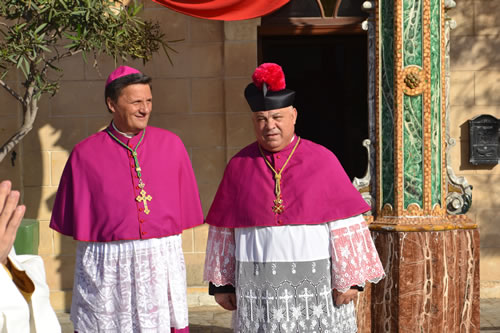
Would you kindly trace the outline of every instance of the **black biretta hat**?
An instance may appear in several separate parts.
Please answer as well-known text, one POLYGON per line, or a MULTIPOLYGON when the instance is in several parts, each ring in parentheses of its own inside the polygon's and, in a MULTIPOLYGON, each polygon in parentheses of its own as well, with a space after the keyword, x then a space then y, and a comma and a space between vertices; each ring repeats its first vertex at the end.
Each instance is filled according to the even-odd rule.
POLYGON ((250 107, 253 112, 274 110, 293 105, 295 95, 295 91, 286 88, 285 78, 281 66, 274 63, 264 63, 256 68, 252 76, 253 83, 250 83, 245 90, 245 97, 250 107))

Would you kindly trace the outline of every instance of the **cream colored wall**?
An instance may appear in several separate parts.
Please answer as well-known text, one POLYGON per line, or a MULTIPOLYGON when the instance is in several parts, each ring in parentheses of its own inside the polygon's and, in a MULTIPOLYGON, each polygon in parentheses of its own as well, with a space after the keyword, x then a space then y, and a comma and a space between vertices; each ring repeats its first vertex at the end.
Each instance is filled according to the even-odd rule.
MULTIPOLYGON (((191 158, 198 184, 204 212, 206 214, 222 176, 226 162, 235 152, 254 140, 250 119, 250 113, 243 96, 243 91, 257 63, 256 36, 256 26, 259 20, 226 23, 192 18, 161 7, 148 0, 144 2, 143 18, 161 21, 162 28, 169 40, 183 40, 172 45, 179 53, 171 53, 173 67, 164 54, 160 54, 144 67, 139 61, 131 64, 153 78, 153 112, 150 124, 170 130, 181 137, 191 158)), ((13 179, 14 187, 22 190, 27 208, 26 217, 40 220, 40 241, 39 254, 43 257, 53 306, 57 311, 70 308, 74 265, 75 241, 49 229, 50 214, 59 180, 70 151, 76 143, 106 126, 111 119, 103 102, 103 89, 106 76, 115 66, 110 59, 100 59, 98 71, 77 56, 60 63, 64 71, 59 92, 54 98, 44 97, 40 104, 40 111, 33 129, 16 150, 18 157, 13 168, 8 160, 0 163, 0 179, 13 179)), ((189 289, 188 300, 191 305, 212 302, 202 278, 207 232, 207 226, 201 226, 184 232, 183 241, 189 289)), ((20 122, 19 105, 1 89, 0 94, 0 139, 3 143, 20 122)), ((15 84, 17 77, 12 73, 6 80, 15 84)))
POLYGON ((450 122, 451 136, 457 140, 457 145, 452 149, 451 154, 453 168, 457 175, 465 176, 468 182, 474 186, 472 207, 467 215, 480 225, 481 245, 480 273, 481 279, 481 297, 500 297, 500 225, 499 221, 500 211, 500 166, 474 166, 469 163, 469 133, 467 121, 478 115, 487 114, 500 118, 500 2, 492 0, 473 1, 469 0, 456 0, 457 7, 449 12, 450 17, 457 21, 457 27, 451 32, 451 63, 450 122))
MULTIPOLYGON (((228 159, 241 148, 254 140, 249 111, 243 96, 243 91, 257 63, 256 27, 260 21, 223 22, 198 19, 179 14, 159 6, 148 0, 145 4, 144 17, 159 20, 169 39, 183 39, 172 45, 179 53, 171 54, 174 66, 170 65, 165 55, 159 55, 144 67, 140 62, 133 65, 153 77, 154 112, 150 124, 168 129, 178 134, 184 142, 192 160, 205 214, 208 209, 228 159)), ((26 216, 40 220, 40 254, 44 258, 53 306, 58 310, 69 309, 73 277, 75 242, 48 229, 50 212, 61 173, 69 153, 76 143, 107 125, 111 119, 103 103, 103 85, 106 75, 115 67, 110 59, 101 59, 99 71, 84 63, 80 57, 74 57, 61 64, 64 70, 60 92, 53 98, 43 98, 40 107, 40 113, 33 130, 16 150, 18 154, 14 167, 8 159, 0 163, 0 179, 12 179, 15 187, 23 190, 24 200, 28 207, 26 216)), ((466 120, 484 112, 500 118, 500 33, 498 23, 490 13, 500 12, 499 1, 480 1, 458 0, 457 8, 448 13, 458 22, 458 28, 452 31, 451 133, 459 142, 452 152, 453 167, 456 173, 465 176, 474 187, 472 208, 469 215, 481 225, 481 276, 484 291, 489 284, 485 281, 500 281, 500 248, 497 241, 500 232, 496 218, 500 213, 500 201, 493 191, 498 191, 499 167, 486 168, 474 167, 467 163, 468 143, 466 120)), ((202 273, 207 232, 206 225, 184 232, 183 239, 189 288, 188 297, 191 305, 211 302, 202 279, 202 273)), ((0 89, 0 142, 4 141, 19 122, 19 107, 13 99, 0 89)), ((17 77, 12 74, 6 80, 15 84, 17 77)))

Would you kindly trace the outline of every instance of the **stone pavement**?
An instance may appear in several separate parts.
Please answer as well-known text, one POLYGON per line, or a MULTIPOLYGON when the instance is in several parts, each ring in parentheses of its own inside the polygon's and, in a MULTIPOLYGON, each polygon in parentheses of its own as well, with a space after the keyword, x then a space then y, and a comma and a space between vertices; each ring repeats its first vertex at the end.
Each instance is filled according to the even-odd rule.
MULTIPOLYGON (((197 306, 189 308, 189 313, 190 333, 233 333, 230 327, 231 319, 231 312, 224 310, 218 306, 197 306)), ((59 319, 62 327, 62 333, 72 333, 74 332, 72 324, 69 318, 69 314, 60 312, 61 313, 57 313, 59 319)))
MULTIPOLYGON (((190 333, 231 333, 230 325, 231 321, 231 313, 217 306, 198 306, 189 308, 190 333)), ((480 316, 481 328, 480 332, 485 333, 500 333, 500 298, 494 299, 481 299, 480 306, 480 316)), ((69 314, 65 313, 57 313, 63 329, 61 333, 74 333, 73 328, 69 318, 69 314)), ((449 333, 447 332, 435 332, 438 333, 449 333)))
POLYGON ((481 332, 490 333, 500 333, 500 298, 488 298, 486 299, 484 298, 480 300, 480 320, 481 332))

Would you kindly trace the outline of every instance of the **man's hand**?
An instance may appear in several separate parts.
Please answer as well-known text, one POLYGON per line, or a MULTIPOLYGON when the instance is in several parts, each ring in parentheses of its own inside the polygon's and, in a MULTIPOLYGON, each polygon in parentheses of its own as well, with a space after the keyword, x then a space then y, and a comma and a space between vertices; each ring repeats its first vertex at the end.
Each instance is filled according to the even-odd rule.
POLYGON ((11 191, 11 181, 4 181, 0 183, 0 262, 3 264, 7 264, 8 255, 14 243, 17 231, 23 217, 26 209, 24 205, 17 206, 19 200, 20 194, 18 191, 11 191))
POLYGON ((336 305, 347 304, 354 300, 356 300, 358 294, 358 290, 356 289, 350 289, 345 292, 346 293, 341 293, 334 289, 333 292, 333 298, 336 305))
POLYGON ((215 297, 215 301, 222 307, 227 310, 233 311, 237 309, 236 302, 236 297, 235 293, 217 293, 213 296, 215 297))

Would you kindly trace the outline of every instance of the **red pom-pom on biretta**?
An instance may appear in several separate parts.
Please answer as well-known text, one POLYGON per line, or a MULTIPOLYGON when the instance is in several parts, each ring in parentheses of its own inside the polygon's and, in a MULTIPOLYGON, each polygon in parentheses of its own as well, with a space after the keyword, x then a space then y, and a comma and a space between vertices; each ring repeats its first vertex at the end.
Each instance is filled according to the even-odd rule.
POLYGON ((257 67, 252 76, 252 80, 256 87, 262 90, 263 83, 266 83, 268 90, 273 91, 279 91, 285 89, 286 86, 284 74, 282 68, 278 65, 274 63, 264 63, 257 67))

